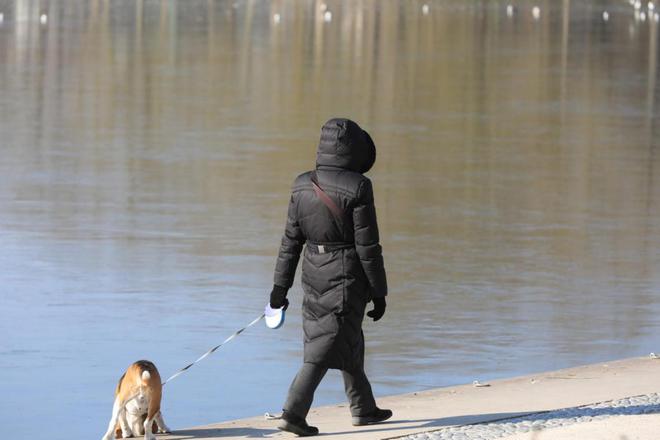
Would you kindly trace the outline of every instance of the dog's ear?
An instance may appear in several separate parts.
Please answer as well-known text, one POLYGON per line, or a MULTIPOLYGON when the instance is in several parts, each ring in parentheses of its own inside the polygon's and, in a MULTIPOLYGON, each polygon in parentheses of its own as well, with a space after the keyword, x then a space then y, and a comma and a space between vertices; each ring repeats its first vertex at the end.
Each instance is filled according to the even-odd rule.
POLYGON ((116 388, 115 395, 115 396, 119 394, 121 386, 121 385, 126 374, 125 372, 120 378, 118 384, 116 388))

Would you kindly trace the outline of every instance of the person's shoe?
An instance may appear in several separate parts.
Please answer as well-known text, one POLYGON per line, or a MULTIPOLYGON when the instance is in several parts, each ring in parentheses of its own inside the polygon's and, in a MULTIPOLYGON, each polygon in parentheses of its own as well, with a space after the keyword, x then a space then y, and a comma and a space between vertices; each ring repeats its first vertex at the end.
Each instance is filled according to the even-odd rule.
POLYGON ((374 412, 370 414, 361 416, 356 416, 352 417, 352 426, 361 426, 379 423, 384 421, 390 418, 393 414, 391 410, 385 409, 381 409, 377 408, 374 412))
POLYGON ((278 429, 284 431, 293 433, 301 437, 312 436, 318 435, 319 431, 317 427, 310 426, 306 423, 305 419, 285 411, 282 415, 282 420, 278 426, 278 429))

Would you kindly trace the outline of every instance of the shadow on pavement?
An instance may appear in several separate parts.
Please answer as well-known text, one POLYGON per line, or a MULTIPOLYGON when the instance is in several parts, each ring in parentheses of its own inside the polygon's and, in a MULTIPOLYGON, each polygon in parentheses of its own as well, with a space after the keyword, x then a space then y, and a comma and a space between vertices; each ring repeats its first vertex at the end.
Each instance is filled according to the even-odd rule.
POLYGON ((392 420, 374 425, 358 428, 350 431, 334 432, 322 432, 320 436, 341 435, 354 434, 358 432, 369 433, 373 433, 404 430, 413 430, 416 432, 421 432, 450 426, 480 423, 491 423, 507 419, 515 418, 531 414, 527 412, 517 412, 513 413, 500 413, 458 416, 433 419, 420 419, 392 420))
POLYGON ((213 438, 233 437, 254 438, 262 438, 268 435, 280 432, 276 429, 263 429, 242 427, 240 428, 209 428, 191 429, 177 430, 167 437, 168 440, 206 439, 213 438))

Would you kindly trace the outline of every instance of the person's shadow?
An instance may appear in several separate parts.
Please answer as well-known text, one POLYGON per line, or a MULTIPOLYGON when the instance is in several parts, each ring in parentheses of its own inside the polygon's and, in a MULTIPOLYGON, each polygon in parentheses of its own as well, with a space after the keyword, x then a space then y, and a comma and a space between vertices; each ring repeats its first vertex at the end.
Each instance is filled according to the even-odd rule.
POLYGON ((230 437, 255 438, 262 438, 281 431, 274 429, 262 429, 242 427, 235 428, 206 428, 175 430, 166 438, 173 440, 201 439, 230 437))
MULTIPOLYGON (((478 419, 484 420, 502 419, 520 416, 527 413, 503 413, 499 414, 470 415, 435 419, 401 420, 393 420, 377 424, 377 425, 355 428, 355 430, 339 432, 321 432, 319 436, 341 435, 354 434, 358 432, 367 432, 371 433, 392 431, 406 429, 432 430, 444 426, 460 425, 474 423, 478 423, 478 419)), ((263 438, 282 431, 275 429, 264 429, 244 427, 239 427, 235 428, 193 428, 173 431, 167 438, 169 440, 178 440, 201 439, 229 437, 256 438, 263 438)))
POLYGON ((319 435, 341 435, 354 434, 359 431, 372 433, 405 430, 415 430, 411 434, 441 429, 445 427, 466 425, 482 423, 494 423, 498 421, 507 420, 531 414, 527 412, 519 412, 517 413, 499 413, 457 416, 433 419, 410 419, 398 420, 394 419, 374 425, 358 428, 356 430, 337 432, 323 432, 319 435))

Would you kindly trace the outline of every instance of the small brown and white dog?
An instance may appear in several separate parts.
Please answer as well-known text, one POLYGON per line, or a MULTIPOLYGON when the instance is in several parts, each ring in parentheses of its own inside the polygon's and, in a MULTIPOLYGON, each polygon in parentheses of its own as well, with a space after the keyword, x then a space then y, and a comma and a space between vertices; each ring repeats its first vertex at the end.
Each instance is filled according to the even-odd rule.
POLYGON ((109 440, 121 437, 125 438, 144 434, 144 440, 155 440, 154 432, 165 433, 170 432, 163 419, 160 408, 162 393, 162 385, 160 376, 158 371, 153 363, 145 360, 140 360, 130 365, 120 380, 116 389, 112 415, 108 429, 102 440, 109 440))

